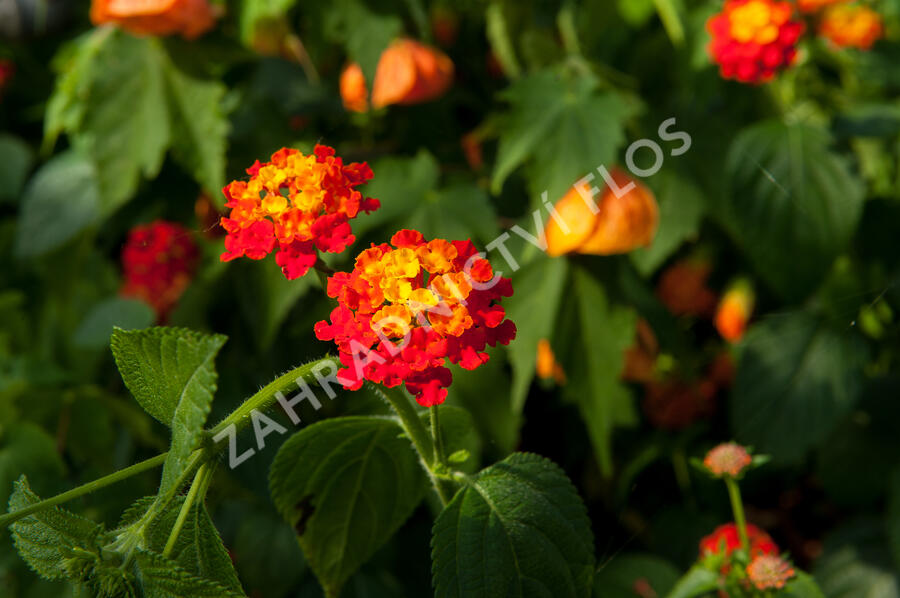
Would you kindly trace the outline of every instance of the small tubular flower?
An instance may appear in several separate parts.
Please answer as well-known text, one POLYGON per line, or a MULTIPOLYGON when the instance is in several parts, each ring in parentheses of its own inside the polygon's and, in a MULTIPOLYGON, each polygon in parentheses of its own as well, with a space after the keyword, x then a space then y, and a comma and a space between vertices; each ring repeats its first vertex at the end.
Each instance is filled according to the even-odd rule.
POLYGON ((745 447, 733 442, 718 445, 709 451, 705 457, 703 463, 710 473, 718 477, 737 477, 748 467, 752 464, 752 457, 745 447))
POLYGON ((788 580, 795 576, 796 572, 787 561, 774 554, 763 554, 755 557, 746 568, 747 576, 751 584, 758 590, 772 590, 784 588, 788 580))
POLYGON ((343 367, 338 373, 338 379, 346 389, 356 390, 365 379, 391 388, 403 383, 421 405, 432 406, 444 402, 452 377, 446 361, 472 371, 489 360, 485 347, 509 343, 515 336, 516 326, 507 319, 500 300, 513 294, 510 280, 494 274, 489 262, 481 258, 471 241, 425 240, 420 232, 403 229, 394 235, 390 244, 374 245, 358 255, 353 272, 336 274, 328 280, 327 294, 339 302, 329 318, 314 325, 317 339, 336 342, 343 367))
POLYGON ((136 226, 130 232, 121 255, 123 274, 123 285, 120 292, 122 296, 141 299, 153 307, 159 321, 165 321, 193 277, 199 258, 199 251, 188 229, 176 223, 158 220, 149 224, 136 226))
POLYGON ((213 27, 216 16, 212 5, 206 0, 92 0, 90 18, 94 25, 113 23, 132 33, 139 35, 168 35, 179 34, 188 39, 195 39, 213 27))
MULTIPOLYGON (((408 105, 427 102, 442 96, 453 82, 454 66, 451 60, 439 50, 410 39, 398 39, 385 49, 379 60, 372 89, 371 106, 377 109, 393 104, 408 105)), ((343 103, 348 110, 363 112, 368 110, 367 85, 362 71, 358 64, 352 63, 345 68, 341 76, 340 86, 343 103)))
MULTIPOLYGON (((733 522, 718 527, 709 535, 702 539, 699 546, 701 558, 713 554, 719 554, 725 556, 729 556, 741 546, 738 528, 733 522)), ((768 534, 753 524, 747 523, 746 529, 750 546, 750 558, 763 555, 775 555, 779 554, 779 548, 768 534)))
POLYGON ((796 45, 805 27, 801 21, 792 20, 793 6, 789 2, 770 0, 727 0, 722 11, 709 19, 707 29, 712 37, 708 50, 711 57, 720 67, 722 78, 737 80, 741 82, 755 84, 771 80, 777 72, 793 64, 797 52, 796 45))
POLYGON ((305 155, 294 149, 283 148, 272 155, 271 162, 254 164, 248 171, 250 181, 233 181, 223 189, 229 214, 220 221, 227 234, 222 261, 229 261, 243 256, 258 260, 275 251, 276 261, 288 279, 294 279, 304 275, 316 263, 317 251, 339 253, 355 241, 349 222, 361 212, 370 212, 381 206, 377 199, 364 197, 356 188, 373 178, 372 171, 366 163, 345 164, 329 146, 316 145, 313 155, 305 155))
POLYGON ((755 300, 754 292, 749 282, 743 280, 734 284, 729 288, 721 299, 715 313, 714 324, 720 335, 729 342, 738 342, 743 336, 754 308, 755 300))
POLYGON ((597 214, 579 190, 573 187, 554 207, 555 214, 549 219, 545 228, 548 256, 558 256, 572 252, 595 255, 609 255, 625 253, 650 244, 656 235, 659 219, 658 205, 651 191, 618 169, 613 169, 610 175, 620 191, 630 187, 627 192, 617 194, 613 189, 606 187, 600 195, 600 200, 596 204, 597 214))
POLYGON ((677 262, 666 269, 662 274, 657 285, 656 293, 660 300, 669 310, 673 315, 703 317, 712 315, 715 309, 717 298, 715 293, 706 285, 712 268, 706 260, 687 259, 677 262))
POLYGON ((827 8, 823 14, 819 26, 818 33, 839 48, 855 48, 867 50, 882 36, 883 26, 881 17, 878 13, 864 5, 849 5, 843 4, 827 8))

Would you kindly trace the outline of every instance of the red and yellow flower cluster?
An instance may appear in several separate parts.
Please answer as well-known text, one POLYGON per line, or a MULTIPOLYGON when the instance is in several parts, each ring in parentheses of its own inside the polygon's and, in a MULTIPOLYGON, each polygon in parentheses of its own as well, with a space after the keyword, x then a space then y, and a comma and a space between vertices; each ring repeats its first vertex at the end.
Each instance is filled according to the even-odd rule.
MULTIPOLYGON (((376 71, 372 91, 371 104, 376 109, 393 104, 408 105, 422 103, 438 98, 446 92, 453 80, 454 66, 451 60, 439 50, 410 39, 400 39, 393 42, 381 55, 376 71)), ((369 109, 368 88, 361 67, 355 62, 345 68, 340 78, 340 90, 344 105, 349 111, 365 112, 369 109)))
POLYGON ((227 233, 222 261, 228 261, 244 256, 258 260, 277 250, 276 261, 289 280, 303 276, 317 261, 317 251, 340 253, 355 240, 348 221, 362 212, 370 212, 381 206, 377 199, 365 197, 355 188, 372 179, 372 171, 366 163, 345 164, 330 147, 316 145, 313 155, 305 155, 298 150, 283 148, 272 155, 271 162, 254 164, 248 171, 250 181, 233 181, 222 190, 227 199, 226 207, 231 210, 228 216, 222 218, 221 223, 227 233))
POLYGON ((859 4, 850 5, 844 4, 839 4, 826 9, 820 21, 818 33, 839 48, 846 48, 850 47, 867 50, 882 36, 883 28, 881 16, 876 12, 866 6, 859 4))
POLYGON ((374 245, 360 254, 351 273, 338 272, 329 279, 327 293, 339 302, 327 321, 317 322, 315 331, 319 340, 332 340, 337 344, 343 368, 337 376, 346 389, 359 389, 364 378, 391 388, 403 383, 422 406, 433 406, 443 402, 452 379, 446 360, 472 371, 489 360, 485 347, 509 343, 515 336, 516 326, 506 318, 500 300, 513 294, 509 279, 494 275, 490 262, 482 258, 470 241, 425 240, 418 231, 401 230, 392 237, 391 244, 374 245))
POLYGON ((141 299, 153 307, 159 321, 165 321, 192 279, 198 262, 199 252, 189 230, 177 223, 158 220, 149 224, 137 226, 131 230, 121 255, 124 282, 120 292, 122 296, 141 299))
MULTIPOLYGON (((733 522, 718 527, 709 535, 703 538, 700 543, 700 558, 713 554, 728 556, 741 547, 740 536, 737 527, 733 522)), ((768 534, 756 526, 748 523, 746 527, 750 548, 750 558, 762 555, 775 555, 779 554, 779 548, 768 534)))
POLYGON ((707 28, 712 37, 708 50, 712 58, 719 66, 722 77, 755 84, 771 80, 777 72, 789 66, 794 62, 797 52, 796 45, 805 28, 801 21, 793 19, 793 6, 790 2, 771 0, 727 0, 722 11, 711 18, 707 23, 707 28))
POLYGON ((212 5, 206 0, 92 0, 90 15, 92 23, 96 25, 113 23, 132 33, 140 35, 168 35, 179 34, 188 39, 195 39, 213 27, 216 16, 212 5))
POLYGON ((733 442, 718 445, 709 451, 705 457, 703 463, 707 470, 715 476, 720 477, 739 477, 752 463, 752 457, 745 447, 733 442))

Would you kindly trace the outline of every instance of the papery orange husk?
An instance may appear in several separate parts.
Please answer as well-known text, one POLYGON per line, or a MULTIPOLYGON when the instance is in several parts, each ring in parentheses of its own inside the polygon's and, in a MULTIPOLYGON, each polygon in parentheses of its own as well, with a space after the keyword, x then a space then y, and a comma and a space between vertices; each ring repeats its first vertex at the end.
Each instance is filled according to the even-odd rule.
POLYGON ((538 344, 537 350, 536 371, 537 376, 542 379, 553 379, 558 385, 562 385, 566 383, 566 377, 565 372, 562 367, 557 361, 551 346, 547 339, 541 339, 538 344))
POLYGON ((656 289, 656 293, 661 302, 667 307, 672 314, 679 316, 685 315, 689 316, 704 317, 711 315, 716 307, 717 296, 706 284, 712 269, 711 263, 702 259, 686 259, 675 263, 667 268, 661 275, 656 289))
POLYGON ((453 82, 454 66, 451 60, 439 50, 410 39, 399 39, 392 43, 381 55, 377 68, 372 93, 372 105, 375 109, 394 104, 406 105, 427 102, 443 95, 453 82))
POLYGON ((348 110, 356 112, 365 112, 369 109, 368 98, 367 100, 368 92, 364 76, 361 67, 355 63, 351 63, 345 67, 340 77, 339 84, 340 92, 344 107, 348 110))
POLYGON ((195 39, 213 27, 216 15, 212 5, 206 0, 92 0, 90 17, 93 24, 97 25, 113 23, 132 33, 140 35, 157 35, 161 36, 179 34, 188 39, 195 39))
POLYGON ((609 255, 625 253, 650 244, 657 233, 659 218, 658 205, 652 192, 639 182, 633 180, 621 170, 614 168, 610 175, 620 191, 633 182, 634 187, 619 196, 607 186, 595 199, 598 210, 595 214, 585 198, 573 187, 555 206, 556 216, 566 224, 564 228, 553 216, 549 219, 545 228, 548 255, 557 256, 572 252, 595 255, 609 255))
POLYGON ((863 50, 869 50, 875 42, 883 36, 883 26, 881 16, 876 12, 866 6, 857 4, 858 5, 840 5, 827 8, 821 18, 818 33, 839 48, 855 48, 863 50))

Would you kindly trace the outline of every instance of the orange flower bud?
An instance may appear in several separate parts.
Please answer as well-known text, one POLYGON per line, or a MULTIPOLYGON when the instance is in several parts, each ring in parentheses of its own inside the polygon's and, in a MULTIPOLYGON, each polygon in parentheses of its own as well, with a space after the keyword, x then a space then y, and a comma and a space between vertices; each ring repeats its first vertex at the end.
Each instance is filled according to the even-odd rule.
POLYGON ((179 34, 188 39, 194 39, 213 27, 216 15, 213 8, 207 0, 93 0, 90 13, 90 17, 93 24, 115 23, 131 33, 139 35, 166 35, 179 34))
POLYGON ((369 109, 367 97, 368 93, 364 76, 361 67, 356 63, 351 63, 345 67, 340 77, 339 83, 340 91, 344 107, 348 110, 356 112, 365 112, 369 109))
POLYGON ((551 379, 555 380, 557 384, 562 385, 566 383, 566 376, 564 371, 560 364, 556 361, 555 355, 547 339, 541 339, 538 344, 537 352, 536 371, 537 375, 542 379, 551 379))
POLYGON ((625 361, 621 377, 624 380, 631 382, 651 382, 654 377, 656 358, 659 349, 658 342, 652 329, 646 321, 642 318, 637 321, 636 343, 625 352, 625 361))
POLYGON ((545 229, 548 255, 557 256, 574 251, 582 254, 607 255, 626 253, 651 243, 657 231, 659 216, 657 203, 651 191, 637 181, 633 181, 621 170, 613 169, 611 176, 620 190, 633 182, 634 187, 618 197, 612 189, 605 188, 597 205, 599 211, 595 215, 587 202, 575 188, 571 189, 555 206, 557 217, 549 220, 545 229), (564 222, 564 227, 558 222, 557 218, 564 222))
POLYGON ((830 7, 824 13, 819 28, 819 34, 828 39, 831 43, 840 48, 853 47, 867 51, 882 36, 883 28, 881 16, 873 10, 863 5, 842 5, 830 7))
POLYGON ((430 101, 442 95, 449 87, 453 80, 454 66, 451 60, 439 50, 422 44, 410 39, 401 39, 394 42, 382 53, 376 72, 372 95, 372 107, 379 108, 393 104, 414 104, 430 101))
POLYGON ((730 342, 737 342, 742 338, 754 308, 755 299, 752 288, 747 281, 739 281, 730 288, 721 299, 715 315, 714 322, 717 330, 724 339, 730 342))
POLYGON ((707 261, 693 259, 679 261, 665 270, 660 277, 656 290, 657 296, 673 315, 706 316, 711 315, 715 307, 717 298, 714 292, 707 287, 706 282, 711 271, 711 266, 707 261))

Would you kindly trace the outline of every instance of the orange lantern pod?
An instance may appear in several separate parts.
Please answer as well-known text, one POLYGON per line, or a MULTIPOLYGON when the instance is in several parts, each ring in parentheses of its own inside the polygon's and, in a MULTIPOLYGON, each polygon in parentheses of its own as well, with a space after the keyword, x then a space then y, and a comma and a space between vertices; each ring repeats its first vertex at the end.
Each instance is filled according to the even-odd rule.
POLYGON ((368 92, 361 67, 356 63, 351 63, 345 67, 340 77, 339 83, 340 91, 344 107, 348 110, 356 112, 366 112, 369 107, 367 98, 368 92))
POLYGON ((194 39, 213 27, 216 16, 212 7, 207 0, 93 0, 90 13, 91 22, 96 25, 113 23, 132 33, 140 35, 166 35, 179 34, 188 39, 194 39))
POLYGON ((755 297, 750 283, 745 280, 741 280, 731 286, 722 298, 718 306, 714 319, 715 327, 723 338, 730 342, 737 342, 742 338, 753 310, 755 301, 755 297))
POLYGON ((451 60, 441 51, 410 39, 401 39, 392 43, 381 55, 376 72, 372 95, 372 104, 375 109, 394 104, 408 105, 426 102, 441 96, 449 87, 453 80, 454 66, 451 60))
POLYGON ((686 259, 675 263, 666 269, 662 274, 657 285, 656 293, 661 302, 665 305, 672 314, 679 316, 685 315, 692 316, 708 316, 712 314, 715 308, 717 299, 716 295, 706 284, 712 268, 707 260, 697 259, 686 259))
POLYGON ((611 176, 620 191, 633 184, 627 192, 616 192, 608 187, 601 194, 596 215, 585 198, 574 187, 555 206, 555 216, 550 219, 545 230, 548 255, 557 256, 572 252, 595 255, 609 255, 625 253, 650 244, 657 232, 659 217, 658 205, 652 192, 639 182, 634 181, 619 169, 613 169, 611 176))
POLYGON ((819 26, 819 34, 827 39, 834 45, 840 48, 856 48, 867 51, 883 35, 883 26, 881 16, 873 10, 863 5, 838 5, 826 9, 819 26))

